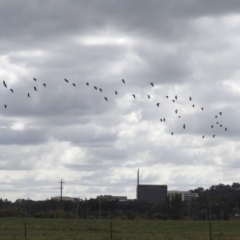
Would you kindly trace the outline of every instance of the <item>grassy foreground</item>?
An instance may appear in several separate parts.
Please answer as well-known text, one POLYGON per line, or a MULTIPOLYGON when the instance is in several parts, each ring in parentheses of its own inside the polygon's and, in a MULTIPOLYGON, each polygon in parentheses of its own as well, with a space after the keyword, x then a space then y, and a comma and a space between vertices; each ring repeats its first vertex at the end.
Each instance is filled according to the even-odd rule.
MULTIPOLYGON (((10 218, 0 218, 0 240, 19 240, 25 239, 25 221, 27 226, 27 240, 88 240, 92 239, 97 240, 106 240, 111 239, 110 230, 110 220, 90 220, 58 219, 10 218)), ((210 239, 209 234, 209 223, 201 221, 168 221, 146 220, 112 220, 113 240, 156 240, 154 239, 183 240, 190 239, 195 240, 210 239)), ((231 240, 240 239, 240 221, 231 221, 225 222, 212 222, 212 233, 213 239, 231 240)))

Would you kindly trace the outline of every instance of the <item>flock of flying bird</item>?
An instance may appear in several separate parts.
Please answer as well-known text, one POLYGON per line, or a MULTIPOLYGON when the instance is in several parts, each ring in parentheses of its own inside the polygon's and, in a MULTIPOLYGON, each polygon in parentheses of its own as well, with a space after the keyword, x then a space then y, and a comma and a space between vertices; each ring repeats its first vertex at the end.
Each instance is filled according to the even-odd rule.
MULTIPOLYGON (((222 128, 223 127, 225 131, 229 130, 217 121, 216 124, 220 127, 222 128)), ((172 98, 172 102, 176 102, 178 99, 177 95, 176 94, 173 100, 172 98)), ((95 86, 94 87, 95 90, 99 90, 100 92, 104 91, 102 89, 95 86)), ((219 112, 219 115, 215 115, 215 118, 222 116, 222 112, 219 112)), ((166 122, 166 119, 164 118, 160 118, 160 122, 166 122)), ((6 89, 7 87, 7 85, 5 81, 3 79, 3 84, 6 89)), ((69 80, 65 78, 64 81, 67 83, 69 83, 69 80)), ((34 91, 37 91, 37 87, 35 86, 33 87, 34 91)), ((123 84, 126 84, 125 80, 123 78, 122 80, 123 84)), ((154 83, 151 82, 150 84, 153 88, 154 87, 154 83)), ((136 96, 135 93, 134 95, 133 93, 132 96, 135 100, 136 96)), ((160 107, 160 103, 156 103, 157 108, 158 107, 160 107)), ((183 129, 186 129, 186 124, 183 124, 183 129)), ((14 91, 11 87, 10 91, 13 93, 14 93, 14 91)), ((191 96, 190 98, 189 96, 189 101, 193 101, 191 96)), ((86 81, 86 85, 88 86, 91 85, 87 82, 86 81)), ((27 97, 30 97, 30 93, 27 93, 27 97)), ((175 113, 178 114, 178 110, 176 108, 175 113)), ((36 82, 38 80, 35 78, 32 79, 36 82)), ((45 87, 46 87, 46 83, 41 84, 45 87)), ((76 84, 74 83, 71 84, 75 87, 76 87, 76 84)), ((115 91, 115 95, 118 95, 118 93, 119 92, 115 91)), ((108 98, 106 97, 103 98, 107 101, 108 101, 108 98)), ((4 104, 4 107, 7 108, 7 104, 4 104)), ((215 138, 216 134, 213 134, 213 138, 215 138)), ((192 104, 193 109, 195 106, 195 104, 192 104)), ((148 96, 149 100, 151 97, 149 94, 148 96)), ((204 109, 202 106, 201 108, 202 112, 204 109)), ((211 125, 211 128, 214 128, 214 125, 211 125)), ((202 139, 206 137, 203 134, 202 139)), ((173 131, 172 133, 171 131, 171 135, 174 135, 173 131)), ((169 96, 166 96, 167 99, 169 99, 169 96)), ((182 116, 178 116, 179 119, 182 116)))

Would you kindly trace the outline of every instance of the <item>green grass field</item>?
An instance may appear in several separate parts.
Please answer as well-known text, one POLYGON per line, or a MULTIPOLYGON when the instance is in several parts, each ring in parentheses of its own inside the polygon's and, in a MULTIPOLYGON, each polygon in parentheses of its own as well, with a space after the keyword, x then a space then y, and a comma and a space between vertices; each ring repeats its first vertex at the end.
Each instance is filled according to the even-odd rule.
MULTIPOLYGON (((19 240, 25 239, 25 221, 27 226, 27 240, 88 240, 92 239, 97 240, 106 240, 111 239, 110 230, 110 220, 95 220, 51 219, 17 218, 0 218, 0 240, 19 240)), ((203 239, 210 239, 209 232, 209 223, 201 221, 168 221, 146 220, 112 220, 113 235, 112 239, 117 240, 145 240, 166 239, 170 240, 203 239)), ((220 222, 212 222, 212 233, 213 239, 227 239, 231 240, 240 239, 240 222, 236 221, 220 222)))

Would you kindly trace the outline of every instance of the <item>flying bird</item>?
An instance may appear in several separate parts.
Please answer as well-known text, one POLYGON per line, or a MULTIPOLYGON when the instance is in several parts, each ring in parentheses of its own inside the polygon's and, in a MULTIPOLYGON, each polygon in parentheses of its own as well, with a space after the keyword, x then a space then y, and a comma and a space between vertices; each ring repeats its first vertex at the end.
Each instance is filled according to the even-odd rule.
POLYGON ((222 112, 219 112, 220 115, 222 115, 222 112))
POLYGON ((150 99, 150 95, 148 95, 149 100, 150 99))
POLYGON ((28 92, 28 97, 30 97, 30 94, 28 92))
POLYGON ((35 81, 38 79, 34 78, 32 79, 35 81))
POLYGON ((159 107, 160 103, 155 104, 159 107))
POLYGON ((115 94, 118 95, 118 92, 116 91, 115 90, 115 94))
POLYGON ((214 117, 217 118, 217 116, 214 117))
POLYGON ((65 78, 64 80, 68 83, 68 80, 65 78))
POLYGON ((163 119, 164 123, 166 121, 164 117, 163 119))
POLYGON ((211 128, 213 128, 213 125, 211 125, 211 128))
POLYGON ((177 94, 175 97, 176 101, 177 99, 177 94))
POLYGON ((173 100, 171 101, 175 102, 175 100, 173 100))
POLYGON ((162 119, 159 120, 162 122, 162 119))
POLYGON ((203 110, 205 108, 202 107, 201 109, 203 110))
POLYGON ((189 101, 192 101, 192 99, 193 98, 189 97, 189 101))
POLYGON ((3 85, 7 88, 7 86, 5 82, 6 81, 3 81, 3 85))
POLYGON ((225 126, 225 131, 227 131, 227 128, 225 126))
POLYGON ((192 105, 193 109, 195 105, 192 105))
POLYGON ((46 83, 43 83, 43 86, 46 87, 46 83))
POLYGON ((89 83, 86 83, 87 86, 89 86, 89 83))
POLYGON ((219 126, 222 127, 222 125, 219 126))
POLYGON ((184 130, 186 127, 184 123, 183 128, 184 130))
POLYGON ((76 87, 76 84, 74 83, 71 84, 75 87, 76 87))
POLYGON ((105 100, 108 101, 107 97, 104 97, 105 100))
POLYGON ((149 83, 153 86, 151 87, 154 87, 154 84, 153 83, 149 83))
POLYGON ((133 94, 132 96, 135 98, 137 97, 133 94))
POLYGON ((203 140, 204 136, 204 134, 202 137, 203 140))
POLYGON ((97 90, 97 87, 95 85, 94 88, 95 89, 97 90))
POLYGON ((215 135, 213 135, 213 138, 215 138, 215 135))
POLYGON ((219 122, 216 122, 216 124, 219 124, 219 122))
POLYGON ((123 79, 122 80, 122 81, 125 85, 125 80, 123 79))
POLYGON ((181 118, 181 116, 178 116, 178 118, 181 118))
POLYGON ((173 132, 170 134, 173 135, 173 132))
POLYGON ((14 92, 13 89, 11 89, 9 90, 13 93, 14 92))
POLYGON ((99 91, 102 92, 102 89, 100 88, 99 87, 99 91))
POLYGON ((176 115, 177 113, 177 111, 179 110, 175 110, 176 115))
POLYGON ((168 96, 165 97, 168 98, 168 96))
POLYGON ((34 85, 34 91, 37 91, 37 89, 34 85))
POLYGON ((4 107, 7 108, 7 105, 5 103, 4 107))

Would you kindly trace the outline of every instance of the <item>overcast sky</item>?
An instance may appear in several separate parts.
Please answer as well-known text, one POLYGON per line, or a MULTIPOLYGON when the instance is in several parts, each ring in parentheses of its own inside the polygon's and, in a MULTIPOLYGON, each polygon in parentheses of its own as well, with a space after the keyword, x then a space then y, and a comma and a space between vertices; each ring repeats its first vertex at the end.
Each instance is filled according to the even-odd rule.
POLYGON ((167 184, 169 190, 188 190, 199 187, 207 188, 218 183, 229 184, 239 182, 240 166, 239 120, 240 92, 240 2, 220 0, 206 1, 188 0, 152 1, 138 0, 116 1, 109 0, 93 1, 86 0, 76 1, 51 0, 45 1, 30 1, 22 0, 14 1, 0 0, 0 71, 1 81, 5 80, 7 88, 1 83, 0 88, 0 198, 14 200, 19 198, 44 199, 60 195, 60 179, 64 180, 63 196, 94 198, 99 194, 124 195, 131 199, 136 197, 137 168, 140 168, 140 183, 151 184, 167 184))

